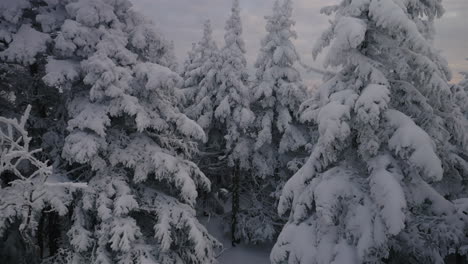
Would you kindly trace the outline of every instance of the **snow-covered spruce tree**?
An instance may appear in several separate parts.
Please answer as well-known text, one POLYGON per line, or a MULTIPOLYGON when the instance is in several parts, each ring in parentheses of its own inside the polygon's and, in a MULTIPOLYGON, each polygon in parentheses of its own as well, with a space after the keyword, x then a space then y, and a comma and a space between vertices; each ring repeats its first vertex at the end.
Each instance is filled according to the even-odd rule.
POLYGON ((225 45, 221 51, 222 61, 222 66, 220 76, 220 85, 216 96, 218 103, 214 113, 215 119, 224 125, 226 129, 225 137, 226 143, 226 148, 229 154, 228 163, 230 167, 234 167, 237 163, 240 168, 248 168, 249 161, 248 156, 244 151, 248 148, 244 133, 249 127, 253 123, 254 115, 250 108, 250 91, 247 84, 248 74, 246 69, 245 46, 242 36, 242 27, 240 15, 239 0, 234 0, 230 18, 227 20, 225 28, 226 32, 224 37, 225 41, 225 45))
POLYGON ((233 240, 237 240, 241 237, 236 233, 239 196, 240 169, 248 170, 250 165, 249 155, 251 142, 246 133, 249 126, 253 123, 254 115, 249 109, 250 99, 250 93, 247 82, 248 76, 246 69, 245 46, 242 36, 242 28, 240 15, 239 0, 234 0, 230 16, 226 23, 225 30, 225 45, 219 52, 212 38, 212 31, 209 22, 205 23, 203 39, 193 46, 185 65, 183 76, 185 80, 185 94, 188 99, 188 105, 185 112, 203 127, 208 138, 207 142, 201 147, 202 151, 199 156, 200 166, 209 177, 213 185, 214 197, 206 197, 204 202, 219 208, 216 212, 220 213, 224 210, 222 203, 217 197, 221 188, 229 189, 232 195, 231 226, 233 240))
POLYGON ((306 88, 302 81, 300 74, 294 64, 299 61, 299 56, 292 41, 297 36, 292 27, 295 23, 292 19, 292 0, 280 1, 275 1, 272 15, 266 17, 267 23, 266 28, 267 34, 261 43, 261 48, 255 66, 256 70, 256 80, 253 86, 252 110, 256 116, 254 149, 252 159, 252 174, 257 178, 249 179, 249 184, 243 184, 244 188, 249 189, 243 192, 248 198, 241 210, 241 219, 242 237, 252 243, 270 241, 276 237, 282 224, 275 211, 280 191, 285 182, 297 171, 297 167, 306 156, 305 146, 310 143, 307 129, 298 120, 299 105, 307 98, 306 88))
POLYGON ((78 1, 65 7, 72 19, 65 21, 55 47, 58 53, 84 57, 80 67, 84 74, 83 85, 74 87, 74 98, 69 107, 72 118, 69 122, 70 135, 67 137, 63 155, 73 162, 90 165, 95 172, 89 182, 93 188, 86 193, 74 213, 75 222, 69 233, 74 250, 74 261, 80 258, 82 262, 103 263, 214 263, 214 247, 218 244, 197 220, 193 208, 198 194, 196 189, 209 190, 210 182, 190 159, 197 147, 191 139, 203 140, 205 136, 202 129, 175 108, 180 99, 181 78, 168 68, 161 65, 172 66, 158 56, 145 56, 145 51, 155 49, 154 45, 161 45, 160 37, 152 29, 153 25, 141 19, 139 15, 130 10, 130 4, 126 1, 109 2, 105 1, 78 1), (76 36, 87 41, 77 42, 76 36), (90 15, 90 8, 95 11, 90 15))
POLYGON ((456 198, 467 175, 467 121, 454 101, 448 82, 450 73, 446 63, 431 46, 434 19, 441 16, 443 11, 440 1, 346 0, 335 6, 327 7, 322 10, 326 14, 335 14, 334 19, 314 50, 315 57, 325 46, 330 46, 325 65, 340 67, 340 71, 320 88, 317 99, 302 104, 302 119, 316 121, 320 135, 307 163, 285 184, 278 209, 280 214, 289 213, 289 220, 283 229, 271 254, 272 263, 443 263, 444 257, 456 250, 463 236, 464 216, 458 213, 450 199, 456 198))
POLYGON ((43 210, 49 208, 63 217, 68 211, 67 207, 71 204, 73 192, 78 188, 85 188, 86 184, 75 184, 71 183, 59 174, 54 174, 53 167, 37 158, 42 149, 32 149, 30 144, 32 139, 26 130, 25 126, 32 107, 28 106, 24 115, 19 120, 0 116, 0 237, 5 239, 0 239, 0 254, 4 263, 33 263, 38 260, 37 236, 39 225, 43 210))
POLYGON ((188 116, 194 120, 203 128, 208 132, 212 124, 214 117, 214 112, 217 90, 219 86, 219 73, 221 61, 219 50, 215 42, 212 37, 212 29, 210 21, 208 19, 204 24, 203 37, 198 43, 194 44, 192 51, 189 53, 189 57, 184 68, 182 76, 184 79, 184 92, 187 102, 187 107, 185 111, 188 116))
POLYGON ((218 90, 220 83, 220 71, 222 64, 220 52, 212 36, 212 29, 210 21, 206 20, 203 26, 203 35, 201 40, 197 43, 193 43, 192 50, 188 52, 188 57, 185 63, 182 75, 184 79, 184 84, 185 112, 187 116, 196 121, 205 131, 208 138, 207 142, 199 145, 199 152, 197 156, 197 164, 212 182, 212 188, 211 192, 201 198, 202 203, 200 207, 206 214, 216 213, 222 215, 224 212, 224 200, 219 198, 220 188, 227 187, 222 182, 229 182, 229 179, 219 179, 220 172, 227 167, 226 160, 224 156, 225 152, 224 127, 220 121, 216 119, 214 114, 216 108, 220 102, 217 98, 218 90))
POLYGON ((60 88, 69 94, 71 98, 68 108, 71 119, 68 123, 69 135, 66 140, 62 156, 71 162, 90 168, 87 173, 81 173, 76 180, 90 182, 90 187, 74 203, 71 228, 68 233, 70 243, 62 243, 60 253, 46 261, 50 263, 214 263, 213 248, 217 243, 197 221, 193 207, 197 196, 197 189, 208 190, 211 184, 190 159, 197 147, 192 139, 204 140, 203 130, 174 107, 180 101, 180 77, 168 68, 175 68, 171 45, 154 30, 154 26, 132 11, 129 1, 80 0, 74 1, 30 1, 2 1, 1 8, 21 10, 13 14, 30 14, 29 10, 41 12, 29 18, 16 21, 18 30, 17 36, 2 53, 3 57, 28 61, 36 55, 33 50, 13 48, 16 39, 20 43, 37 44, 42 52, 46 50, 43 42, 48 42, 52 56, 46 58, 44 81, 48 85, 60 88), (28 38, 20 38, 22 29, 28 38), (30 7, 39 2, 37 9, 30 7))
MULTIPOLYGON (((240 189, 242 176, 248 175, 251 168, 250 163, 252 139, 247 134, 249 128, 253 123, 255 117, 253 113, 250 109, 250 98, 251 94, 247 83, 248 75, 246 70, 245 45, 242 36, 242 27, 240 15, 239 0, 234 0, 231 15, 226 23, 225 30, 225 45, 221 51, 222 65, 220 72, 220 84, 217 91, 216 98, 217 101, 214 115, 216 123, 220 123, 222 127, 221 131, 225 142, 224 154, 227 159, 227 164, 230 169, 227 177, 230 181, 231 201, 231 233, 233 243, 236 243, 242 237, 240 233, 239 223, 240 189)), ((212 133, 207 134, 211 137, 212 133)))

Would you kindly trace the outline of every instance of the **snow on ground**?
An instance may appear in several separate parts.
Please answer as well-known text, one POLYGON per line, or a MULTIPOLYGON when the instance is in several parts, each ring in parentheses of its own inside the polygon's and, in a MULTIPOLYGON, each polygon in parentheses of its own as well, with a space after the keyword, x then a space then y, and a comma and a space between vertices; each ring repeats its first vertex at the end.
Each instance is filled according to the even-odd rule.
POLYGON ((270 264, 269 257, 272 245, 264 245, 260 246, 250 245, 245 245, 241 244, 235 246, 237 247, 232 247, 230 238, 228 234, 224 234, 223 229, 221 222, 222 220, 218 217, 211 217, 210 219, 206 218, 200 219, 200 222, 205 225, 209 232, 215 237, 223 244, 224 248, 219 254, 218 260, 220 264, 270 264))
POLYGON ((234 248, 233 249, 230 245, 230 241, 225 241, 228 243, 224 243, 225 247, 230 247, 225 251, 223 253, 218 259, 220 264, 270 264, 269 258, 270 248, 250 246, 251 247, 241 245, 234 248))

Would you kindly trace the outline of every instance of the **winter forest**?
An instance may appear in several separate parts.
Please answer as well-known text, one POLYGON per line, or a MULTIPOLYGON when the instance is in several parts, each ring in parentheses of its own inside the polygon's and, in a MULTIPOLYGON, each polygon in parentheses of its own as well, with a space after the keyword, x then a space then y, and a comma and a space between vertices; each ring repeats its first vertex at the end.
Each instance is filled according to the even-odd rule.
POLYGON ((244 1, 232 0, 223 26, 208 21, 199 25, 199 35, 188 54, 176 54, 173 41, 160 31, 153 21, 136 10, 130 0, 0 0, 0 264, 312 264, 468 264, 468 72, 459 80, 452 79, 453 70, 434 44, 435 24, 444 14, 444 0, 337 0, 322 8, 320 14, 328 16, 328 28, 310 46, 310 53, 297 51, 293 0, 276 0, 266 7, 265 26, 253 66, 247 62, 242 15, 244 1), (305 69, 320 76, 320 85, 310 87, 301 73, 305 69), (324 56, 321 68, 305 65, 302 58, 324 56), (212 37, 215 27, 224 31, 223 43, 212 37))

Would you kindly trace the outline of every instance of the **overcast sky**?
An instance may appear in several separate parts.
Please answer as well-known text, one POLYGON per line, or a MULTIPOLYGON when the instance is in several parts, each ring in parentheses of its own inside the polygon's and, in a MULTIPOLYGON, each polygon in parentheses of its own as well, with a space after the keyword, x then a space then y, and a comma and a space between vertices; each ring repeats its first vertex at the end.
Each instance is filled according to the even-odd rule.
MULTIPOLYGON (((209 18, 212 22, 214 31, 214 37, 217 41, 220 48, 223 44, 224 25, 230 11, 232 0, 132 0, 136 9, 155 22, 168 39, 173 40, 175 44, 176 54, 180 63, 183 62, 193 42, 197 42, 201 38, 203 21, 209 18)), ((454 74, 454 82, 460 78, 459 71, 468 71, 468 61, 464 58, 468 58, 468 0, 442 0, 446 10, 444 17, 436 22, 437 30, 437 35, 435 43, 436 47, 441 50, 450 65, 454 74)), ((319 14, 320 8, 338 1, 334 0, 294 0, 294 17, 296 21, 295 29, 299 38, 295 41, 296 47, 304 62, 311 65, 320 66, 321 60, 314 62, 312 58, 311 51, 316 39, 320 36, 321 32, 327 27, 329 18, 319 14)), ((274 0, 240 0, 245 43, 247 47, 247 57, 250 68, 255 60, 260 44, 260 40, 265 36, 265 21, 264 16, 270 14, 274 0)))

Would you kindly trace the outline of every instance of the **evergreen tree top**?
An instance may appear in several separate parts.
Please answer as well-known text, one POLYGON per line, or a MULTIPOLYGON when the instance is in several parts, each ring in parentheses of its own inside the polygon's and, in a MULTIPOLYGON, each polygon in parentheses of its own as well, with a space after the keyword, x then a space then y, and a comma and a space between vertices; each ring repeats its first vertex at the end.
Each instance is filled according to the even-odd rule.
MULTIPOLYGON (((224 40, 225 38, 225 45, 224 52, 230 52, 241 53, 237 56, 239 56, 246 53, 245 45, 244 41, 242 37, 242 25, 241 21, 240 12, 239 0, 233 0, 233 5, 231 10, 231 14, 229 18, 226 22, 224 40)), ((242 63, 245 67, 246 63, 245 58, 242 63)))

